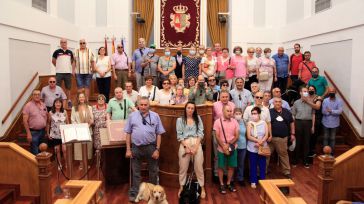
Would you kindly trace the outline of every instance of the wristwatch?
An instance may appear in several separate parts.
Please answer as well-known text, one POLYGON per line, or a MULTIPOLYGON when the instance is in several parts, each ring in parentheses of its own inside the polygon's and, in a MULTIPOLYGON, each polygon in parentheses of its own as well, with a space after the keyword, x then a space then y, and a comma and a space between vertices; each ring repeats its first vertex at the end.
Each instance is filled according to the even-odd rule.
POLYGON ((160 149, 159 146, 158 148, 157 146, 155 150, 157 150, 159 153, 160 149))

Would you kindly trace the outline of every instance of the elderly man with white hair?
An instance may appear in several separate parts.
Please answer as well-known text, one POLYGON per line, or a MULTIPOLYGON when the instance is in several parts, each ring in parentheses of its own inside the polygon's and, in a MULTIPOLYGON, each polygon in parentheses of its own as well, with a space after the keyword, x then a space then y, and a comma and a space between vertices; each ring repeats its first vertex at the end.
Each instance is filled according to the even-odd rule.
POLYGON ((122 44, 117 44, 117 52, 114 53, 111 58, 111 63, 116 84, 117 87, 121 87, 125 90, 125 84, 128 80, 128 75, 132 74, 131 73, 131 60, 127 55, 124 50, 125 50, 122 44))
POLYGON ((283 92, 285 92, 287 85, 288 78, 289 72, 289 59, 288 55, 284 53, 284 49, 283 47, 279 47, 278 49, 278 53, 272 56, 276 63, 277 76, 277 80, 275 83, 275 87, 279 87, 283 92))

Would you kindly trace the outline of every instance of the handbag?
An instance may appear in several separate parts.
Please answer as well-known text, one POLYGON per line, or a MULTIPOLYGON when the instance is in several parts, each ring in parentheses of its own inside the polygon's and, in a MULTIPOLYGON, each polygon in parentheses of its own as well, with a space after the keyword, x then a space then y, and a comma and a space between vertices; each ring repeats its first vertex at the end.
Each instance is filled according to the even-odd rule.
POLYGON ((258 154, 262 156, 269 157, 271 155, 271 151, 268 145, 264 146, 259 146, 258 150, 258 154))
POLYGON ((259 81, 267 81, 269 79, 269 75, 268 71, 263 71, 259 73, 259 81))
POLYGON ((193 179, 194 175, 194 171, 193 170, 189 176, 188 176, 186 184, 183 187, 183 189, 180 195, 179 202, 179 204, 198 204, 200 203, 201 187, 197 181, 193 179))
MULTIPOLYGON (((229 155, 233 153, 235 150, 235 145, 233 144, 229 144, 229 155)), ((226 143, 228 144, 225 133, 222 122, 222 119, 220 118, 221 127, 223 132, 224 138, 226 143)))

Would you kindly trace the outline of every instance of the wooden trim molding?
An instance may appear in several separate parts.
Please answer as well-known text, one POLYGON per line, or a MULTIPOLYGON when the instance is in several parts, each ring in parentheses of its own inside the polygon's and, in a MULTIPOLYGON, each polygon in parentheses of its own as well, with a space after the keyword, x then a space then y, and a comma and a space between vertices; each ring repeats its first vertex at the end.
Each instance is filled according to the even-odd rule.
POLYGON ((338 87, 330 76, 327 71, 324 71, 324 73, 330 82, 334 87, 342 98, 345 103, 348 107, 349 109, 353 114, 357 121, 358 121, 361 125, 362 121, 358 115, 352 107, 348 101, 338 87))
POLYGON ((4 124, 11 114, 20 101, 23 97, 25 93, 29 88, 38 75, 38 72, 36 72, 28 83, 22 91, 20 95, 19 95, 14 103, 9 110, 5 116, 2 120, 2 124, 4 124))
POLYGON ((99 198, 98 198, 96 194, 100 187, 102 182, 101 181, 71 180, 65 184, 65 188, 72 189, 81 189, 77 195, 72 199, 59 199, 54 203, 59 204, 70 204, 83 203, 87 203, 91 202, 96 203, 101 199, 99 198))
POLYGON ((361 153, 359 152, 364 152, 364 145, 358 145, 347 151, 338 157, 337 157, 335 161, 334 166, 335 167, 341 164, 355 156, 359 154, 361 153))
POLYGON ((18 145, 14 143, 10 142, 0 142, 0 148, 8 148, 16 152, 21 155, 25 158, 26 158, 36 165, 37 165, 37 161, 34 155, 32 154, 28 151, 24 149, 18 145))

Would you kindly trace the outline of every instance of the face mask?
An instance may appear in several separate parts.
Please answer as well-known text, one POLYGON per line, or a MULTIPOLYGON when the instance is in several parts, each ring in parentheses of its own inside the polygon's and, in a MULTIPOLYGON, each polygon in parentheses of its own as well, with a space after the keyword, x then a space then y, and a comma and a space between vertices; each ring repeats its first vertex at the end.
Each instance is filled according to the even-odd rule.
POLYGON ((240 121, 242 119, 242 115, 235 115, 235 119, 238 121, 240 121))
POLYGON ((177 55, 181 55, 183 53, 181 51, 177 51, 177 55))
POLYGON ((202 55, 205 53, 204 50, 199 50, 199 54, 202 55))
POLYGON ((316 73, 312 73, 312 77, 315 78, 319 77, 318 76, 318 74, 316 73))
POLYGON ((256 54, 256 57, 259 58, 261 57, 261 54, 256 54))
POLYGON ((271 53, 266 53, 265 55, 268 59, 271 55, 271 53))
POLYGON ((314 95, 316 93, 313 91, 309 91, 309 93, 308 91, 309 95, 314 95))
POLYGON ((303 92, 303 95, 304 97, 308 97, 309 93, 307 92, 303 92))
POLYGON ((152 54, 151 55, 155 53, 155 49, 150 49, 148 53, 148 54, 152 54))
POLYGON ((251 118, 254 122, 257 122, 259 119, 258 115, 254 114, 256 115, 252 115, 251 118))
POLYGON ((196 51, 195 50, 191 50, 189 51, 190 55, 194 56, 196 53, 196 51))
POLYGON ((236 55, 240 55, 241 53, 241 51, 240 50, 236 50, 235 53, 236 55))
POLYGON ((336 93, 335 95, 335 93, 329 93, 329 97, 331 98, 335 98, 336 93))
POLYGON ((171 52, 170 54, 170 51, 166 51, 165 54, 165 56, 170 56, 171 52))

